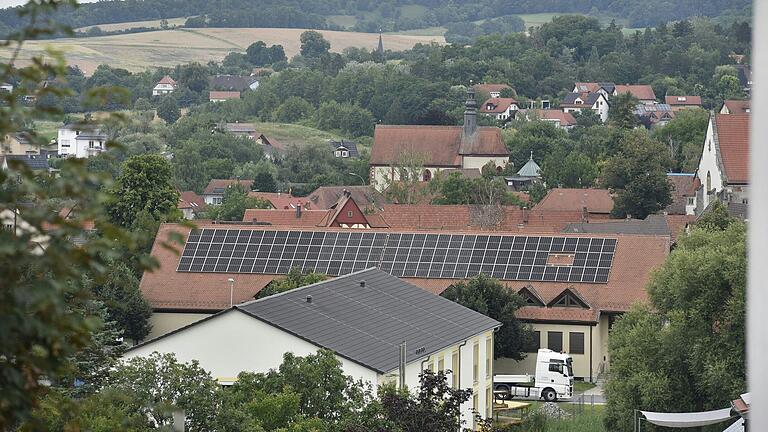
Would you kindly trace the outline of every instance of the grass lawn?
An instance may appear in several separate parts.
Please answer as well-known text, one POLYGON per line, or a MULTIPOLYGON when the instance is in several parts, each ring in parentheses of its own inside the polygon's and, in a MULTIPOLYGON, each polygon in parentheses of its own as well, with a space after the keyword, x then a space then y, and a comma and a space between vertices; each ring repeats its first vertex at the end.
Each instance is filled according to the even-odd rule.
POLYGON ((357 18, 352 15, 331 15, 326 18, 329 23, 335 24, 341 27, 349 29, 354 26, 357 22, 357 18))
MULTIPOLYGON (((335 139, 337 140, 343 137, 334 134, 309 127, 295 124, 289 124, 265 122, 258 122, 254 124, 257 131, 264 134, 268 137, 275 139, 285 146, 293 144, 299 145, 310 144, 327 144, 329 139, 335 139)), ((348 139, 348 136, 343 138, 348 139)))
MULTIPOLYGON (((566 418, 560 419, 544 419, 541 417, 530 416, 527 423, 511 428, 509 432, 607 432, 603 424, 604 414, 604 405, 586 405, 580 406, 565 402, 561 402, 556 404, 564 411, 571 415, 566 418)), ((544 403, 540 401, 529 401, 531 405, 529 410, 529 414, 537 410, 544 403)), ((504 424, 503 417, 500 420, 500 424, 504 424)))
POLYGON ((591 382, 581 381, 575 381, 574 384, 574 392, 583 392, 591 389, 595 387, 595 384, 589 383, 591 382))

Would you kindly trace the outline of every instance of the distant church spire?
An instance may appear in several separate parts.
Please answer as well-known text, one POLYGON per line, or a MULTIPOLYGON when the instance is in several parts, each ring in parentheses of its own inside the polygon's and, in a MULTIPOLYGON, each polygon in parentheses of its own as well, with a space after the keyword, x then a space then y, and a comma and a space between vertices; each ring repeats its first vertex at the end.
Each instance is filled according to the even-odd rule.
POLYGON ((378 53, 383 56, 384 52, 383 42, 382 35, 382 30, 380 27, 378 44, 377 51, 378 53))
POLYGON ((463 133, 466 138, 473 136, 477 129, 477 103, 475 99, 475 91, 471 80, 467 91, 467 99, 465 105, 464 120, 463 133))

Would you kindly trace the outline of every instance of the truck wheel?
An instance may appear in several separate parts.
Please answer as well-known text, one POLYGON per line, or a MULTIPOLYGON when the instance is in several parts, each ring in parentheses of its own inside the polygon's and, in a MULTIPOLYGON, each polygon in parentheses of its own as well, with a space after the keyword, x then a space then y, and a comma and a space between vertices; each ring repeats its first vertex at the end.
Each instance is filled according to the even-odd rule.
POLYGON ((543 399, 547 402, 553 402, 557 400, 557 396, 556 392, 552 389, 550 388, 546 388, 548 389, 543 390, 542 395, 543 399))
POLYGON ((495 391, 503 391, 506 393, 500 397, 503 400, 507 400, 512 398, 511 393, 509 386, 505 385, 496 385, 494 388, 495 391))

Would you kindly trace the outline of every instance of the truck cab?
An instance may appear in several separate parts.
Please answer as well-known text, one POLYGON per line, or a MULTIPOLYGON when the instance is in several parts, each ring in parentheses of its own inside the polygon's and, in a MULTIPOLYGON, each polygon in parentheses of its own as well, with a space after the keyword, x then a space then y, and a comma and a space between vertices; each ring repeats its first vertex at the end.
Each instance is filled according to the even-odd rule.
POLYGON ((543 399, 548 402, 560 399, 570 399, 573 394, 573 374, 572 359, 570 355, 553 351, 548 349, 539 349, 537 354, 535 375, 494 375, 494 391, 496 395, 505 399, 517 396, 529 398, 543 399))

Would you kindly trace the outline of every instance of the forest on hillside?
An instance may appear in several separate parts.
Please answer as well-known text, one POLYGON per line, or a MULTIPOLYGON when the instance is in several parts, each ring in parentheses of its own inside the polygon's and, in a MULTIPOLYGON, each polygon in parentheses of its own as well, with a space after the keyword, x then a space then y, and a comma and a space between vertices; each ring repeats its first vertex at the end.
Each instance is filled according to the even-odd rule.
MULTIPOLYGON (((745 18, 751 13, 749 0, 648 0, 641 2, 626 0, 588 0, 575 2, 570 0, 477 0, 470 2, 455 0, 388 0, 382 1, 360 0, 136 0, 107 0, 82 5, 76 8, 62 7, 49 15, 56 23, 74 28, 100 24, 189 17, 189 26, 315 28, 338 28, 327 18, 338 15, 347 15, 356 17, 355 31, 375 31, 383 27, 387 32, 461 23, 470 23, 509 15, 547 12, 588 14, 597 16, 622 18, 631 27, 645 27, 696 16, 745 18), (419 13, 409 13, 415 6, 419 13)), ((17 16, 15 8, 0 10, 0 34, 8 34, 23 27, 28 21, 17 16)))

